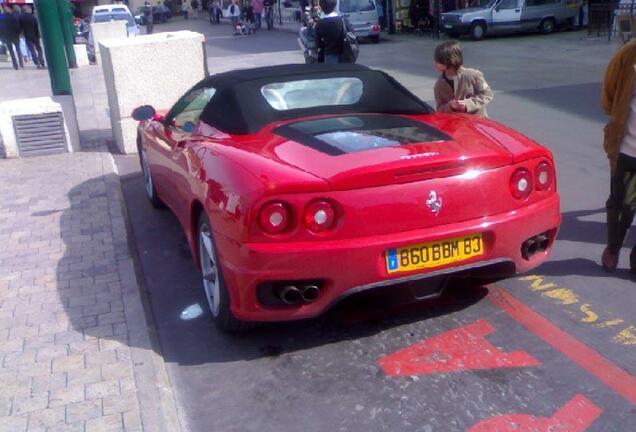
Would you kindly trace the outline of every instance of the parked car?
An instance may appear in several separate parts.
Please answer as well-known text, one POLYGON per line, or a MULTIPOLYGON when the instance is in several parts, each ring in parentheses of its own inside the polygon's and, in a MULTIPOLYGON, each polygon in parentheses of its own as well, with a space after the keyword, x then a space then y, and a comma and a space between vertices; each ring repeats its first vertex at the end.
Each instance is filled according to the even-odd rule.
MULTIPOLYGON (((109 5, 105 5, 95 6, 91 15, 90 24, 101 23, 115 21, 122 21, 126 22, 127 33, 128 37, 134 37, 140 34, 139 28, 127 6, 120 4, 113 4, 109 5)), ((95 49, 92 31, 89 31, 88 37, 87 50, 90 61, 95 61, 95 49)))
POLYGON ((531 270, 547 259, 559 228, 560 214, 553 157, 550 151, 525 136, 491 120, 466 115, 437 113, 385 73, 358 65, 296 64, 235 71, 208 77, 189 90, 168 111, 142 105, 131 114, 139 121, 137 142, 146 193, 153 206, 169 206, 182 226, 194 260, 200 271, 205 295, 217 327, 227 331, 246 327, 249 322, 299 319, 318 316, 347 296, 380 287, 410 291, 414 299, 437 297, 449 281, 461 278, 502 278, 531 270))
POLYGON ((475 40, 480 40, 487 35, 494 34, 535 31, 547 34, 553 32, 557 27, 569 24, 573 24, 580 8, 580 0, 474 0, 469 8, 443 13, 441 29, 451 37, 458 37, 466 34, 475 40))
POLYGON ((381 28, 376 8, 375 0, 338 0, 336 10, 339 14, 347 17, 353 28, 355 33, 358 38, 368 38, 373 42, 379 42, 381 28))
MULTIPOLYGON (((168 19, 172 18, 172 12, 168 8, 163 5, 152 6, 153 19, 153 23, 166 23, 168 19)), ((146 17, 144 11, 144 6, 138 8, 137 13, 134 18, 138 25, 146 25, 146 17)))

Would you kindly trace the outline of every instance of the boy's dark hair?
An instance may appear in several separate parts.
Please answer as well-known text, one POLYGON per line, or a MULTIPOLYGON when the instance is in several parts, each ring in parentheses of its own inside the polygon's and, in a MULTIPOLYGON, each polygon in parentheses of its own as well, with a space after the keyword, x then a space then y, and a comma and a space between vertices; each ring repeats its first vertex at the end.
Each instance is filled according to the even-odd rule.
POLYGON ((455 40, 449 40, 440 44, 435 48, 434 57, 435 62, 439 63, 451 68, 458 69, 463 65, 463 55, 461 46, 459 42, 455 40))
POLYGON ((337 3, 336 0, 320 0, 320 6, 323 12, 326 14, 332 13, 335 9, 337 3))

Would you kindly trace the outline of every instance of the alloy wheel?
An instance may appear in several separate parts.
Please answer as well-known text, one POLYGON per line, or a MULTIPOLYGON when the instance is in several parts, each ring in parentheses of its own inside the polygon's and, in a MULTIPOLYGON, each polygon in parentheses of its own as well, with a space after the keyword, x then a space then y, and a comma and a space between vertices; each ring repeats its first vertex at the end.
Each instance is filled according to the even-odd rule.
POLYGON ((152 199, 154 195, 154 191, 151 173, 149 167, 147 159, 146 152, 142 151, 141 153, 142 167, 143 174, 145 187, 148 198, 152 199))
POLYGON ((210 230, 208 225, 201 225, 199 236, 199 246, 200 264, 203 281, 203 285, 208 303, 211 311, 214 317, 219 316, 220 306, 220 280, 218 272, 218 265, 215 254, 210 230))

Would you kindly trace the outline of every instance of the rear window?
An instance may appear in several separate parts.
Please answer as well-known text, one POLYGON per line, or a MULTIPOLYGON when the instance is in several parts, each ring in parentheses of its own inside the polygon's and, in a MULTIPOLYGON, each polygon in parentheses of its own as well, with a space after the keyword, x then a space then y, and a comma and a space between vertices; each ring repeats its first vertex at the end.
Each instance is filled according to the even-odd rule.
POLYGON ((339 77, 334 78, 303 80, 267 84, 261 88, 261 93, 271 107, 279 111, 309 108, 324 106, 351 105, 359 101, 363 92, 363 83, 359 78, 339 77))
POLYGON ((421 143, 450 140, 449 136, 438 130, 423 123, 399 116, 379 115, 350 115, 352 116, 334 117, 303 121, 289 124, 275 129, 274 133, 333 156, 364 151, 374 149, 421 143))
POLYGON ((340 4, 339 9, 341 13, 347 13, 362 12, 371 11, 375 10, 375 4, 373 0, 340 0, 340 4))
POLYGON ((126 13, 102 13, 96 14, 93 18, 93 23, 100 23, 114 21, 126 21, 128 26, 132 26, 135 25, 134 20, 130 14, 126 13))

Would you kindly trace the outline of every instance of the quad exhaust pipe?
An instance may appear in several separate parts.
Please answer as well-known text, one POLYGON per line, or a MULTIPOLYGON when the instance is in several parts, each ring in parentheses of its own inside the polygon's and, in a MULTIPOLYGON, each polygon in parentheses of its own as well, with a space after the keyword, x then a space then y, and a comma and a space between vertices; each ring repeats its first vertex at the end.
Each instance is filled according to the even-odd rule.
POLYGON ((522 255, 524 259, 528 260, 537 253, 546 251, 548 249, 550 242, 547 233, 545 233, 532 237, 523 242, 521 248, 522 255))
POLYGON ((279 299, 284 303, 288 305, 294 305, 302 303, 300 302, 309 303, 316 301, 320 294, 320 288, 314 284, 307 284, 299 286, 291 285, 285 285, 280 287, 276 293, 279 299))

